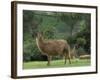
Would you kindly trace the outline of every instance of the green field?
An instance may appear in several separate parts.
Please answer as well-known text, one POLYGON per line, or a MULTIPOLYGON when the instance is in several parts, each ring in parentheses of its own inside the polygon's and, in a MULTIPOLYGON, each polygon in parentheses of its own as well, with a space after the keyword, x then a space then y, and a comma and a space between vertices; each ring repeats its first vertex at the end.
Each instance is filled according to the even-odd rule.
POLYGON ((28 62, 24 62, 23 67, 23 69, 29 69, 42 68, 52 68, 65 67, 72 67, 85 66, 90 66, 91 63, 89 59, 88 60, 86 59, 82 60, 75 61, 77 60, 72 60, 72 63, 70 64, 69 65, 68 60, 66 64, 64 64, 64 60, 53 60, 51 61, 51 65, 49 66, 47 66, 47 61, 36 61, 28 62))

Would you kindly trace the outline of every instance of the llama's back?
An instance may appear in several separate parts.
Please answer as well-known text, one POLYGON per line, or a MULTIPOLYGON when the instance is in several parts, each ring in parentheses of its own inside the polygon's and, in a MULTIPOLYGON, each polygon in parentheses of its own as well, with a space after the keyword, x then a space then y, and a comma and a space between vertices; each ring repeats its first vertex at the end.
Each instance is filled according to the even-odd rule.
POLYGON ((42 51, 43 49, 43 52, 48 54, 51 55, 55 55, 62 54, 64 49, 65 49, 65 46, 66 48, 68 44, 67 43, 65 40, 47 40, 49 41, 45 41, 44 45, 42 51))

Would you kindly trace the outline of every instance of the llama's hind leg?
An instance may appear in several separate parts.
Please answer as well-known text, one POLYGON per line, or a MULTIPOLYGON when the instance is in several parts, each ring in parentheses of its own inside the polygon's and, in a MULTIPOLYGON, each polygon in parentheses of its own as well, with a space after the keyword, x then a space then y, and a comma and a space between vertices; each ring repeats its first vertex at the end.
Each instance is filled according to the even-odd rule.
POLYGON ((71 58, 69 53, 68 55, 68 59, 70 64, 71 64, 71 58))
POLYGON ((64 64, 66 64, 67 59, 67 55, 65 53, 64 58, 65 56, 65 60, 64 64))
POLYGON ((50 66, 50 64, 52 56, 46 56, 48 57, 48 61, 47 65, 50 66))
POLYGON ((65 65, 67 61, 68 58, 70 65, 71 63, 71 59, 70 55, 66 54, 64 55, 65 59, 65 65))

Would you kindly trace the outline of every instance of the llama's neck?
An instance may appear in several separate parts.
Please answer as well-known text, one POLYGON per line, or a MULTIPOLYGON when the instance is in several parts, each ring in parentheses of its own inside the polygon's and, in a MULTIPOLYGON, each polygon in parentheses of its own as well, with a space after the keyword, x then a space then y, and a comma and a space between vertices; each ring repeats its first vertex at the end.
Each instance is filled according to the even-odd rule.
POLYGON ((42 47, 44 46, 44 42, 43 38, 39 39, 40 38, 36 38, 36 43, 40 51, 42 51, 42 47))

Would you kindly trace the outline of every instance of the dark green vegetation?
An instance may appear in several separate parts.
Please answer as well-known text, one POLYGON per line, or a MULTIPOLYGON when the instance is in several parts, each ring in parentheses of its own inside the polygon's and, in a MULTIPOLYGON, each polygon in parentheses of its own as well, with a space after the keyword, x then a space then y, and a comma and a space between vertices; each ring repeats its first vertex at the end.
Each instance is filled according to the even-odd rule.
POLYGON ((51 65, 49 66, 47 66, 47 61, 36 61, 28 62, 24 62, 23 66, 24 64, 23 69, 28 69, 41 68, 53 68, 66 67, 76 67, 80 66, 78 67, 85 66, 90 66, 90 59, 85 59, 83 60, 78 60, 80 61, 73 60, 71 65, 70 63, 69 65, 68 61, 66 65, 64 64, 64 60, 55 60, 51 61, 51 65))
MULTIPOLYGON (((90 26, 91 15, 86 13, 75 13, 55 12, 36 11, 23 10, 23 45, 23 55, 24 67, 28 68, 27 67, 29 66, 35 67, 33 63, 35 62, 30 62, 31 61, 44 61, 43 63, 46 67, 45 61, 47 61, 47 57, 41 54, 38 48, 37 47, 35 39, 36 39, 36 33, 39 32, 43 32, 44 38, 49 39, 62 39, 67 40, 71 47, 73 47, 76 43, 79 47, 77 49, 77 54, 80 55, 81 53, 85 53, 90 54, 90 26), (28 62, 30 63, 25 63, 28 62), (32 63, 32 65, 30 64, 32 63)), ((59 57, 53 57, 54 60, 57 60, 62 58, 58 56, 59 57)), ((42 63, 39 65, 38 65, 39 67, 42 63)), ((75 64, 76 65, 79 65, 77 64, 79 63, 75 64)), ((60 64, 59 62, 58 64, 60 64)), ((32 67, 28 67, 30 68, 32 67)), ((37 65, 37 62, 36 63, 37 65)), ((67 64, 66 65, 67 67, 67 64)))

